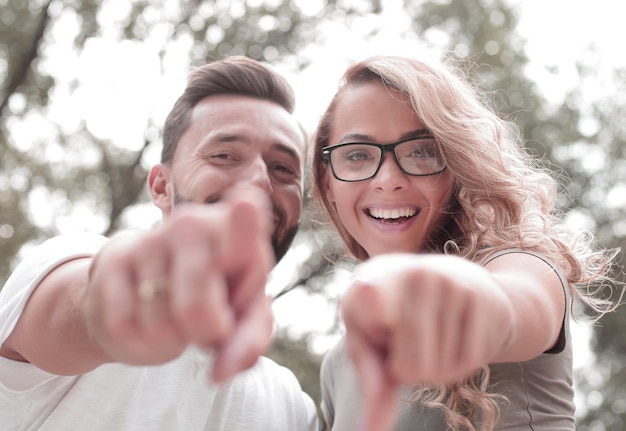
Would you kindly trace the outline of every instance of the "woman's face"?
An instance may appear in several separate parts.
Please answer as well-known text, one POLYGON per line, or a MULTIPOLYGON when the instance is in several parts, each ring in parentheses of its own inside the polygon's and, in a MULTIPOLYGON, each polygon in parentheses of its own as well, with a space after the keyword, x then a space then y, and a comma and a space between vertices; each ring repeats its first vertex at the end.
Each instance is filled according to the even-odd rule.
MULTIPOLYGON (((366 180, 355 182, 339 181, 327 168, 325 192, 330 202, 335 205, 341 222, 352 237, 366 250, 370 257, 385 253, 400 252, 418 252, 422 250, 429 235, 444 219, 444 212, 451 198, 454 178, 449 170, 428 176, 415 176, 404 173, 398 165, 392 152, 385 152, 379 169, 375 176, 366 180)), ((414 112, 406 96, 377 82, 372 82, 347 89, 337 103, 329 145, 336 145, 354 141, 387 144, 413 137, 428 135, 428 131, 414 112)))

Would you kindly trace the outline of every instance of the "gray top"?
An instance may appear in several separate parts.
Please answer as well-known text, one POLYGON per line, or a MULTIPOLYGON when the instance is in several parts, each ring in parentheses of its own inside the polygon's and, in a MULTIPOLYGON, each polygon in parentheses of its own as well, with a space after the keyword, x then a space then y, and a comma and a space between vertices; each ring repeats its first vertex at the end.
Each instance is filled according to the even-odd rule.
MULTIPOLYGON (((571 296, 566 279, 556 267, 541 256, 531 252, 516 250, 505 250, 489 257, 483 264, 501 255, 514 252, 521 252, 535 255, 548 263, 555 271, 563 283, 566 300, 566 313, 560 336, 555 346, 550 350, 527 362, 490 364, 491 371, 489 392, 503 394, 509 402, 500 406, 501 418, 496 427, 496 431, 575 431, 572 353, 569 319, 571 307, 571 296)), ((357 377, 342 339, 324 358, 321 371, 322 401, 321 407, 328 429, 335 431, 351 431, 360 429, 361 409, 361 398, 357 377)), ((447 429, 443 415, 439 410, 426 408, 418 402, 398 402, 398 419, 393 431, 442 431, 447 429)))

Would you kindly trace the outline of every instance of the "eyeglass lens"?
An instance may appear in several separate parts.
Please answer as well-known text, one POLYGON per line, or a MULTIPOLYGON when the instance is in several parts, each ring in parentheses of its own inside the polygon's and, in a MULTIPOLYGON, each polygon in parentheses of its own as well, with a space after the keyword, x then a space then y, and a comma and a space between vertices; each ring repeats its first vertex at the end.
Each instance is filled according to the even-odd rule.
MULTIPOLYGON (((375 175, 381 162, 383 151, 379 146, 366 143, 350 143, 352 144, 341 145, 331 149, 330 156, 332 167, 335 174, 340 180, 355 181, 367 179, 375 175)), ((411 175, 430 175, 441 171, 445 167, 437 152, 435 140, 421 138, 395 144, 393 150, 397 162, 403 171, 411 175)))

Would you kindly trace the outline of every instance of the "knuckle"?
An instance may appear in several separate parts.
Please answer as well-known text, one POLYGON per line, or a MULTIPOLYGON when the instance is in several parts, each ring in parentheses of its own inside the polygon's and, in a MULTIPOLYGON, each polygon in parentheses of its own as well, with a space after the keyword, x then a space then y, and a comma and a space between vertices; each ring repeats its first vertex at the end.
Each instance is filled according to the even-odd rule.
POLYGON ((133 330, 132 325, 129 320, 119 319, 105 318, 100 325, 96 325, 95 328, 96 332, 103 338, 117 339, 122 340, 127 338, 129 333, 133 330), (97 329, 99 326, 99 330, 97 329))
POLYGON ((204 302, 200 300, 189 301, 176 307, 172 313, 175 319, 182 328, 183 331, 191 341, 205 345, 212 345, 220 341, 226 336, 229 327, 228 320, 224 312, 216 309, 212 309, 204 302))
POLYGON ((168 233, 172 233, 176 235, 177 239, 185 241, 194 239, 198 234, 198 231, 200 224, 198 217, 186 211, 180 211, 182 212, 173 214, 168 224, 168 233))

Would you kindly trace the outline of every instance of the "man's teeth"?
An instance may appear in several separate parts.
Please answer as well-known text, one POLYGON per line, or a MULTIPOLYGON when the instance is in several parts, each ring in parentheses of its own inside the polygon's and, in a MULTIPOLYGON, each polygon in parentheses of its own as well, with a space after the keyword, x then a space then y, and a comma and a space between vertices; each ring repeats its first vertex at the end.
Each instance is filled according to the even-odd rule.
POLYGON ((387 209, 382 209, 370 208, 369 212, 372 217, 379 219, 397 219, 403 217, 410 217, 414 216, 418 211, 414 208, 409 208, 387 209))

